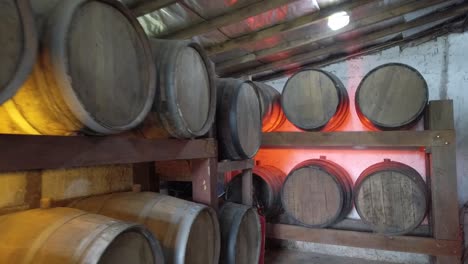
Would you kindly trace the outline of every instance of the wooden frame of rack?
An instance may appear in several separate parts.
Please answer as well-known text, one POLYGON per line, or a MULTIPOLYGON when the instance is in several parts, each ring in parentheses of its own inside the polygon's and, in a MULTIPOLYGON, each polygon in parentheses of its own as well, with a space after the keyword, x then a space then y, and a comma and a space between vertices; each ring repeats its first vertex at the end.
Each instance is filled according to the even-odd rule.
POLYGON ((95 137, 81 136, 72 136, 68 137, 54 136, 6 135, 0 135, 0 145, 2 149, 0 156, 0 172, 20 171, 44 169, 58 169, 99 165, 120 164, 134 164, 134 182, 142 185, 143 190, 153 189, 158 186, 158 182, 151 173, 153 161, 172 160, 193 160, 192 174, 193 180, 193 200, 217 208, 216 186, 217 154, 217 143, 215 139, 211 138, 192 140, 178 140, 172 139, 152 140, 141 138, 134 138, 118 136, 95 137))
POLYGON ((280 239, 304 241, 326 244, 425 254, 433 256, 432 261, 437 264, 454 264, 461 263, 462 244, 460 234, 458 202, 457 192, 456 157, 455 150, 456 146, 453 113, 453 102, 448 100, 429 102, 425 118, 426 131, 396 131, 374 132, 306 132, 302 133, 292 132, 264 133, 262 147, 267 148, 344 148, 361 149, 365 148, 394 149, 418 149, 426 152, 427 170, 427 183, 430 189, 431 197, 431 207, 429 215, 430 237, 410 236, 388 236, 367 232, 332 229, 313 229, 299 226, 284 224, 267 224, 267 237, 280 239))
MULTIPOLYGON (((59 169, 100 165, 123 164, 133 164, 134 183, 141 185, 142 191, 159 191, 159 179, 155 173, 154 161, 181 160, 191 160, 191 180, 193 184, 193 200, 210 206, 216 209, 218 205, 218 199, 216 189, 218 173, 238 170, 242 170, 245 176, 246 193, 251 193, 251 170, 254 165, 253 160, 218 162, 217 141, 213 138, 190 140, 165 139, 153 140, 133 137, 115 136, 45 136, 23 135, 0 135, 0 145, 3 149, 0 153, 0 172, 22 171, 46 169, 59 169)), ((249 195, 245 195, 245 204, 250 204, 249 195)), ((10 207, 6 213, 16 211, 10 207)), ((17 210, 29 209, 23 206, 17 210)))

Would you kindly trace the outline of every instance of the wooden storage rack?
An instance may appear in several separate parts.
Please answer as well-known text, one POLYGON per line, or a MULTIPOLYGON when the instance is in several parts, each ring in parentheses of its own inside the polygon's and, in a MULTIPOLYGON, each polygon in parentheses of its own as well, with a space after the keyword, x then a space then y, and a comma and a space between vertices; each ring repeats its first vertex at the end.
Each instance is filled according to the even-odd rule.
MULTIPOLYGON (((134 163, 134 182, 142 185, 142 190, 159 190, 159 179, 156 179, 154 171, 154 161, 175 160, 192 160, 193 200, 217 208, 218 200, 216 193, 218 166, 217 141, 213 138, 190 140, 180 140, 172 139, 154 140, 116 136, 91 137, 85 136, 72 136, 68 137, 54 136, 8 135, 0 135, 0 145, 2 149, 0 156, 0 172, 20 171, 44 169, 58 169, 99 165, 118 164, 125 164, 134 163)), ((228 161, 220 163, 219 168, 222 171, 243 170, 245 175, 251 179, 251 170, 254 161, 248 160, 246 161, 228 161)), ((252 184, 246 184, 250 189, 252 184)))
POLYGON ((427 174, 427 183, 430 189, 431 203, 429 217, 430 232, 429 237, 412 236, 388 236, 367 232, 330 229, 315 229, 285 224, 267 224, 267 237, 280 239, 304 241, 326 244, 375 249, 426 254, 432 256, 433 263, 440 264, 454 264, 461 263, 462 244, 460 235, 455 154, 455 137, 452 100, 430 101, 426 115, 425 126, 427 130, 423 131, 354 132, 306 132, 302 133, 292 132, 264 133, 262 147, 267 148, 344 148, 361 149, 366 148, 391 149, 419 149, 426 152, 427 174))

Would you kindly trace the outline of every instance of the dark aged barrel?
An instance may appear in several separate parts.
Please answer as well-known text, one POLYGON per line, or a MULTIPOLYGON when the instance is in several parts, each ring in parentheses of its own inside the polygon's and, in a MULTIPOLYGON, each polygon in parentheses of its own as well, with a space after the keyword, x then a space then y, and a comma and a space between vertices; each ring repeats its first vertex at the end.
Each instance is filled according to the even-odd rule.
POLYGON ((368 73, 361 82, 357 90, 355 98, 356 106, 356 110, 360 119, 365 125, 383 130, 394 130, 411 127, 421 118, 428 102, 428 89, 427 84, 422 75, 415 69, 407 65, 396 63, 381 65, 368 73))
POLYGON ((286 179, 283 186, 281 195, 283 208, 287 214, 295 220, 304 225, 312 227, 326 227, 340 221, 349 213, 352 208, 352 180, 346 171, 338 165, 322 158, 323 159, 314 159, 305 161, 295 166, 286 179))
POLYGON ((11 98, 15 94, 17 90, 24 82, 31 71, 36 57, 37 45, 38 43, 34 19, 30 5, 29 0, 0 0, 0 92, 0 104, 11 98))
POLYGON ((41 33, 41 46, 38 60, 30 77, 14 96, 0 107, 0 133, 68 135, 78 132, 85 132, 95 134, 111 134, 131 129, 141 123, 150 109, 154 98, 155 70, 147 37, 135 17, 119 1, 97 0, 73 0, 53 1, 33 0, 33 6, 41 33))
POLYGON ((312 131, 323 130, 330 131, 335 129, 341 125, 347 117, 349 108, 349 99, 346 89, 339 79, 331 73, 322 70, 312 69, 304 69, 291 76, 285 85, 282 95, 282 106, 285 114, 289 121, 302 130, 312 131))
MULTIPOLYGON (((263 208, 264 212, 267 217, 272 217, 278 215, 281 210, 281 202, 280 195, 281 187, 286 176, 281 170, 275 167, 266 165, 267 166, 257 166, 253 168, 253 179, 254 201, 256 206, 263 208)), ((226 200, 236 203, 242 203, 242 175, 238 174, 228 183, 225 196, 226 200)))
POLYGON ((367 223, 375 232, 394 235, 399 235, 407 233, 418 227, 425 217, 428 202, 426 185, 420 174, 412 168, 404 164, 388 160, 386 160, 368 168, 361 174, 356 182, 354 189, 354 201, 357 211, 363 222, 367 223))
POLYGON ((162 244, 167 263, 182 264, 197 264, 202 263, 211 264, 218 263, 220 248, 220 236, 219 223, 215 211, 207 206, 156 193, 145 192, 141 193, 130 192, 128 193, 118 193, 82 199, 71 204, 70 206, 87 211, 104 215, 118 219, 144 224, 162 244))
POLYGON ((230 202, 224 204, 220 211, 219 215, 221 231, 221 236, 222 242, 220 263, 229 264, 237 264, 258 263, 261 243, 261 229, 259 216, 254 208, 239 204, 231 203, 230 202))
POLYGON ((151 111, 140 130, 146 138, 161 138, 169 136, 180 138, 192 138, 201 136, 207 133, 212 126, 216 110, 216 91, 214 70, 210 61, 202 47, 195 42, 151 39, 151 45, 158 68, 158 79, 155 100, 151 111))
POLYGON ((285 122, 286 118, 282 110, 281 105, 281 94, 277 90, 270 86, 266 84, 258 82, 253 82, 258 94, 260 101, 262 117, 262 132, 269 132, 273 131, 281 126, 285 122))
POLYGON ((261 143, 261 132, 262 126, 260 105, 259 100, 254 87, 250 81, 244 81, 230 78, 228 79, 217 79, 218 96, 217 119, 217 134, 219 142, 220 154, 221 159, 229 159, 238 160, 252 158, 257 152, 261 143))
POLYGON ((51 209, 38 209, 0 216, 0 263, 65 264, 126 264, 130 263, 141 264, 155 264, 164 263, 161 255, 162 251, 154 237, 146 228, 136 224, 127 223, 99 215, 93 214, 70 208, 55 208, 51 209))

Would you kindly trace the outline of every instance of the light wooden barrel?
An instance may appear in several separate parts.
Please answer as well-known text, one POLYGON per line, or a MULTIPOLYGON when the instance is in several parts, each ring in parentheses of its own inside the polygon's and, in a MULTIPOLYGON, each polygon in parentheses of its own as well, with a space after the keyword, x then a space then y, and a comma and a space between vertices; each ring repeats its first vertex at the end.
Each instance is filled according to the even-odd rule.
POLYGON ((407 65, 396 63, 391 63, 377 67, 367 74, 361 82, 356 92, 355 100, 356 110, 360 119, 366 126, 383 130, 394 130, 408 128, 415 124, 419 121, 423 114, 428 101, 428 89, 427 84, 422 75, 415 69, 407 65))
POLYGON ((36 56, 38 40, 36 30, 34 23, 34 17, 30 5, 29 0, 0 0, 0 92, 0 104, 11 98, 27 78, 33 67, 36 56))
POLYGON ((152 110, 140 129, 140 131, 146 138, 163 138, 169 136, 179 138, 193 138, 201 136, 207 133, 213 124, 216 111, 216 91, 214 70, 210 61, 202 47, 198 43, 183 41, 151 39, 150 41, 158 71, 157 91, 152 110))
POLYGON ((261 141, 261 133, 262 127, 260 103, 254 87, 251 82, 229 78, 227 79, 217 79, 218 96, 217 117, 216 122, 219 145, 219 153, 221 159, 239 160, 252 158, 256 154, 260 147, 261 141))
MULTIPOLYGON (((270 218, 278 215, 281 211, 281 202, 280 193, 283 182, 286 176, 281 170, 275 167, 266 165, 267 166, 257 166, 253 168, 253 177, 252 179, 254 195, 254 202, 256 206, 262 208, 266 216, 270 218)), ((242 203, 242 174, 238 174, 227 184, 225 198, 228 201, 236 203, 242 203)))
POLYGON ((345 120, 349 112, 349 99, 346 89, 340 80, 333 74, 326 71, 314 69, 306 69, 298 72, 288 79, 284 88, 281 99, 283 110, 288 120, 301 130, 314 131, 321 130, 330 131, 334 130, 340 126, 345 120))
POLYGON ((167 263, 184 264, 195 264, 202 263, 211 264, 218 263, 220 248, 220 235, 218 219, 214 210, 206 206, 168 196, 155 193, 145 192, 141 193, 130 192, 126 193, 118 193, 87 198, 73 202, 70 206, 91 212, 101 214, 118 219, 140 223, 146 226, 162 244, 167 263))
POLYGON ((51 209, 38 209, 0 216, 0 263, 49 264, 125 264, 132 263, 151 264, 164 263, 161 254, 162 250, 153 235, 145 228, 139 225, 115 220, 104 216, 92 214, 76 209, 59 207, 51 209))
POLYGON ((281 106, 281 94, 277 90, 270 86, 266 84, 259 82, 253 82, 258 94, 261 108, 262 118, 262 132, 269 132, 273 131, 278 128, 286 121, 286 117, 283 112, 281 106))
POLYGON ((229 264, 253 264, 258 263, 261 249, 261 229, 259 216, 254 208, 239 204, 231 203, 228 202, 224 204, 220 211, 219 216, 221 231, 221 240, 222 242, 220 263, 229 264))
POLYGON ((304 161, 294 167, 287 177, 282 188, 281 198, 283 207, 288 216, 303 225, 311 227, 326 227, 338 222, 344 218, 349 213, 352 208, 352 181, 348 173, 341 167, 337 164, 322 158, 304 161))
POLYGON ((412 168, 404 164, 388 160, 371 166, 362 172, 355 185, 354 190, 354 202, 358 213, 363 221, 367 224, 376 232, 394 235, 399 235, 407 233, 413 230, 420 225, 426 214, 428 203, 428 194, 426 185, 420 174, 412 168))
POLYGON ((142 122, 149 111, 153 102, 155 91, 155 70, 147 37, 138 22, 128 9, 118 1, 102 0, 72 0, 54 1, 32 0, 32 6, 36 16, 36 23, 41 31, 39 57, 29 78, 13 97, 0 107, 0 133, 67 135, 82 132, 93 134, 111 134, 129 130, 142 122))

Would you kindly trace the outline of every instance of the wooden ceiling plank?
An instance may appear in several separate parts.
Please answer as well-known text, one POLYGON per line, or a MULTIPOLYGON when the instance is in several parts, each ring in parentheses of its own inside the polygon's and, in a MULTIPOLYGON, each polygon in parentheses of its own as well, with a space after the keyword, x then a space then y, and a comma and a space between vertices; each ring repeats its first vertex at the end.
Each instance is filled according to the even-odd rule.
POLYGON ((170 5, 177 3, 177 0, 134 0, 132 1, 127 1, 127 5, 132 11, 136 16, 142 16, 144 15, 155 11, 170 5))
POLYGON ((204 21, 195 25, 190 26, 186 28, 170 34, 164 35, 158 37, 169 39, 186 39, 229 25, 260 14, 268 11, 282 6, 286 5, 299 0, 264 0, 247 6, 244 6, 225 14, 219 16, 210 20, 204 21))
POLYGON ((330 15, 339 11, 349 10, 374 2, 373 0, 358 0, 356 1, 348 2, 343 4, 327 8, 308 15, 302 16, 291 21, 275 25, 234 39, 206 48, 207 51, 210 55, 224 52, 244 45, 253 42, 277 35, 286 32, 302 28, 322 21, 330 16, 330 15))
POLYGON ((258 60, 262 58, 283 52, 286 52, 290 50, 307 46, 315 42, 329 38, 338 36, 341 34, 347 33, 360 28, 368 26, 409 13, 431 6, 439 4, 444 2, 444 0, 431 0, 429 1, 414 1, 398 6, 393 5, 382 10, 373 15, 364 18, 356 21, 352 21, 348 26, 336 31, 330 29, 322 34, 316 35, 306 39, 302 39, 286 42, 274 47, 254 52, 254 56, 250 56, 253 54, 249 54, 227 61, 223 62, 217 65, 217 69, 222 72, 235 65, 239 65, 241 63, 246 63, 252 60, 258 60))
MULTIPOLYGON (((333 54, 345 50, 351 46, 361 46, 373 41, 411 29, 439 21, 452 18, 466 14, 468 11, 468 3, 464 3, 438 12, 436 12, 408 22, 399 24, 361 37, 355 40, 342 42, 310 52, 303 54, 294 55, 286 59, 280 60, 244 71, 233 74, 238 75, 252 75, 275 69, 281 69, 281 70, 294 68, 317 57, 329 54, 333 54)), ((224 73, 224 76, 231 74, 224 73)))

